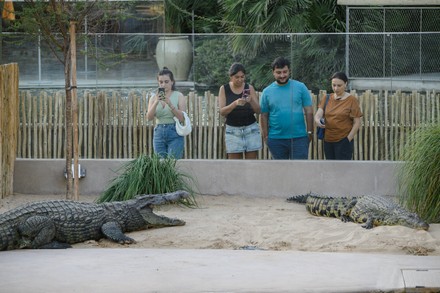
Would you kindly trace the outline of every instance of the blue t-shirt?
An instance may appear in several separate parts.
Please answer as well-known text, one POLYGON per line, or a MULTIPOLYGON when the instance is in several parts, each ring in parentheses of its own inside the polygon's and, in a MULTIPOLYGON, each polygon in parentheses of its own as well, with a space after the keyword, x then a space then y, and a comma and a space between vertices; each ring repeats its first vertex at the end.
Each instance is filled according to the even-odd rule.
POLYGON ((287 139, 307 136, 306 126, 304 112, 303 108, 312 105, 312 100, 309 91, 304 83, 291 79, 286 85, 278 85, 275 81, 263 90, 260 101, 261 113, 268 113, 268 137, 276 139, 287 139))

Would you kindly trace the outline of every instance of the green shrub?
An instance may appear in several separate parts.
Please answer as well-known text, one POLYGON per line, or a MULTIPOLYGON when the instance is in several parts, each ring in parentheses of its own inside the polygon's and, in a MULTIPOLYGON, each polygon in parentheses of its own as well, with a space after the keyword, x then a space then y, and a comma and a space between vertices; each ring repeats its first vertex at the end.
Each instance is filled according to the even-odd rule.
POLYGON ((195 50, 196 54, 195 65, 195 79, 199 83, 203 84, 209 87, 218 89, 222 85, 230 81, 228 72, 232 63, 237 62, 243 63, 243 64, 248 71, 248 58, 246 58, 242 55, 233 53, 230 45, 230 41, 228 37, 217 37, 215 38, 211 38, 205 39, 199 42, 195 50))
POLYGON ((195 50, 196 54, 195 71, 195 77, 198 82, 207 85, 208 87, 219 86, 229 81, 228 72, 230 65, 234 62, 234 58, 227 45, 227 38, 218 38, 216 39, 210 39, 204 40, 199 44, 195 50))
POLYGON ((420 128, 413 133, 404 148, 401 157, 404 162, 398 173, 400 200, 402 205, 415 212, 428 222, 435 223, 440 223, 440 124, 432 125, 420 128))
POLYGON ((110 185, 101 195, 97 200, 98 203, 116 201, 123 201, 131 199, 140 194, 161 194, 180 190, 184 190, 190 193, 190 198, 182 201, 181 204, 189 206, 197 206, 195 196, 194 179, 176 168, 177 159, 169 158, 162 159, 158 155, 154 154, 150 156, 146 155, 142 155, 135 159, 130 161, 122 166, 120 171, 120 175, 113 179, 110 185))

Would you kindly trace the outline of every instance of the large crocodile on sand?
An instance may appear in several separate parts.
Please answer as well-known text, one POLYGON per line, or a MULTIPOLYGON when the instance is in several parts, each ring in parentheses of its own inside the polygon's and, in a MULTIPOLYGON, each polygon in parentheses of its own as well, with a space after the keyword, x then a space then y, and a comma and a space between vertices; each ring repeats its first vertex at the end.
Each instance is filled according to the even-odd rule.
POLYGON ((42 201, 29 203, 6 212, 0 215, 0 250, 10 250, 24 248, 68 248, 72 244, 89 240, 97 240, 105 237, 118 243, 125 244, 135 243, 135 240, 125 235, 124 232, 169 226, 176 226, 185 225, 184 221, 154 214, 152 206, 176 202, 189 196, 186 191, 177 191, 172 193, 149 195, 139 195, 135 198, 128 201, 100 203, 102 204, 78 202, 66 200, 60 200, 42 201))
POLYGON ((309 193, 305 195, 300 195, 289 197, 286 201, 291 202, 306 203, 306 209, 313 215, 338 218, 345 222, 363 223, 362 227, 369 229, 381 225, 400 225, 416 229, 429 230, 429 224, 425 222, 415 213, 411 213, 403 208, 393 201, 384 197, 380 196, 340 197, 328 197, 309 193))

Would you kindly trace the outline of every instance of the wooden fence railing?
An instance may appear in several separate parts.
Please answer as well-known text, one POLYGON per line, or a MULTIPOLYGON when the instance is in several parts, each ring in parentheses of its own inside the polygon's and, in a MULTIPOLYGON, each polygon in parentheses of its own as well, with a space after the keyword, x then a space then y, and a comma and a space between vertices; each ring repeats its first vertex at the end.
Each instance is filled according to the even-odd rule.
MULTIPOLYGON (((129 94, 123 97, 119 91, 106 92, 102 91, 95 94, 85 92, 79 96, 79 146, 80 158, 133 158, 142 153, 152 154, 152 149, 153 122, 146 120, 148 97, 147 92, 129 94)), ((411 132, 429 123, 440 123, 440 93, 432 92, 419 93, 375 92, 367 91, 357 95, 364 115, 361 128, 355 140, 355 160, 397 160, 401 150, 411 132)), ((20 95, 20 128, 18 136, 18 145, 17 156, 24 158, 63 158, 65 150, 64 114, 65 97, 63 92, 48 93, 43 91, 37 96, 23 90, 20 95)), ((189 115, 193 124, 193 131, 186 139, 184 159, 226 159, 224 141, 224 120, 219 114, 217 96, 207 91, 203 96, 191 92, 186 96, 189 115)), ((314 138, 310 148, 309 159, 323 159, 322 142, 314 138)), ((266 145, 259 153, 259 159, 271 158, 266 145)), ((324 91, 318 95, 312 95, 315 109, 319 99, 324 96, 324 91)))

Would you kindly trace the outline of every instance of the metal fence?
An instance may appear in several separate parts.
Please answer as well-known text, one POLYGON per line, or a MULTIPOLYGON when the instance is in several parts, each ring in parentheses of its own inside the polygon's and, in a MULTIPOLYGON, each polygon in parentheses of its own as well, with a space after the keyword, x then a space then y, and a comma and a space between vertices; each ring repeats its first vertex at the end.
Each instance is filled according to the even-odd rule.
MULTIPOLYGON (((249 71, 248 77, 259 91, 270 82, 255 74, 258 69, 271 76, 270 63, 275 56, 283 55, 292 59, 292 77, 301 80, 316 93, 320 89, 329 88, 328 78, 334 71, 347 71, 352 82, 351 88, 357 90, 431 90, 440 88, 440 29, 436 27, 431 31, 412 31, 408 32, 384 31, 374 27, 371 32, 357 32, 356 21, 350 21, 350 33, 334 34, 322 33, 310 34, 202 34, 186 35, 192 47, 192 64, 188 76, 179 82, 179 86, 191 90, 203 90, 216 87, 228 80, 227 69, 234 60, 242 61, 249 71), (255 52, 233 53, 231 41, 238 38, 244 43, 255 43, 268 44, 256 57, 247 58, 255 52)), ((107 87, 145 88, 156 86, 156 75, 159 69, 157 61, 157 46, 163 34, 101 34, 87 35, 87 39, 79 37, 77 53, 77 71, 78 88, 101 89, 107 87)), ((18 62, 20 69, 20 88, 64 88, 63 67, 40 39, 29 40, 18 34, 3 33, 0 39, 2 46, 0 57, 0 63, 18 62)), ((350 10, 350 17, 355 20, 365 10, 350 10)), ((420 18, 427 17, 424 11, 420 18)))
POLYGON ((438 82, 440 67, 440 36, 434 32, 440 32, 440 22, 436 21, 440 13, 440 7, 370 7, 347 7, 347 20, 346 61, 346 70, 352 80, 359 80, 395 81, 395 88, 399 88, 398 83, 403 84, 414 81, 438 82))

